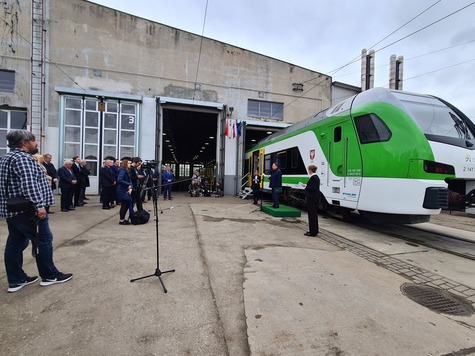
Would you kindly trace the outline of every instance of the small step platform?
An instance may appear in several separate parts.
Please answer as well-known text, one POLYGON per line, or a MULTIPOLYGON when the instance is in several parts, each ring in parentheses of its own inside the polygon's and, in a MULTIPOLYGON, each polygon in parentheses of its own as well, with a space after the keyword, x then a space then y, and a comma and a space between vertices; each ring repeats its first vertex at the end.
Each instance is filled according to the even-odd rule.
POLYGON ((280 204, 278 208, 273 208, 272 205, 262 205, 262 211, 274 217, 301 217, 301 213, 298 209, 284 205, 280 204))

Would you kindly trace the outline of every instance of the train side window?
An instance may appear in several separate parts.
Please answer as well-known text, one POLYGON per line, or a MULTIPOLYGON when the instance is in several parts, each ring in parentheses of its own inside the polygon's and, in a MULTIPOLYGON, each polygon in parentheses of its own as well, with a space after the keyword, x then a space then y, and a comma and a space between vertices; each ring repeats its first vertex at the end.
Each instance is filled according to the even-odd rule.
POLYGON ((277 163, 279 167, 279 168, 284 169, 288 168, 287 167, 287 151, 282 151, 277 153, 277 163))
POLYGON ((390 141, 389 140, 391 137, 391 132, 387 126, 377 115, 373 114, 368 114, 360 116, 354 118, 359 138, 362 144, 369 143, 390 141))
POLYGON ((299 152, 297 147, 293 147, 291 150, 291 167, 292 169, 296 169, 298 167, 299 159, 299 152))
POLYGON ((340 142, 342 138, 342 127, 340 126, 334 128, 334 142, 340 142))
POLYGON ((264 172, 262 173, 270 174, 271 170, 271 155, 269 154, 264 156, 264 172))

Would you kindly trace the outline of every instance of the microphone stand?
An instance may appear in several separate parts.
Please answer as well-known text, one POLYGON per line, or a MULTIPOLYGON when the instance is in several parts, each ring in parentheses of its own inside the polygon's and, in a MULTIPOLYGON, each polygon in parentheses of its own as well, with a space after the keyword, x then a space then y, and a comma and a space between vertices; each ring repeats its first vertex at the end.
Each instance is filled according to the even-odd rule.
MULTIPOLYGON (((153 187, 145 189, 145 190, 149 189, 152 190, 152 194, 154 211, 155 228, 156 234, 156 254, 157 266, 154 273, 152 274, 133 279, 130 280, 130 282, 135 282, 135 281, 155 276, 158 277, 164 291, 164 293, 167 293, 167 290, 162 280, 161 275, 166 273, 175 272, 175 269, 165 271, 161 271, 159 265, 159 234, 158 221, 159 223, 158 214, 158 192, 157 194, 158 187, 153 187)), ((160 213, 163 213, 163 210, 160 209, 160 213)), ((172 207, 168 209, 172 209, 172 207)))

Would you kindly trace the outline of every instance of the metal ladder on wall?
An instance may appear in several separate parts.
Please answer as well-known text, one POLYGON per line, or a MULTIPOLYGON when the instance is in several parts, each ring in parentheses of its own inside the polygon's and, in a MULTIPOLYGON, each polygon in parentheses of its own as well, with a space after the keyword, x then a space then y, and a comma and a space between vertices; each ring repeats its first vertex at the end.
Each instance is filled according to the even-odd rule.
POLYGON ((32 28, 31 51, 31 113, 30 130, 35 135, 39 148, 42 149, 43 125, 45 87, 44 64, 44 4, 43 0, 32 0, 32 28))

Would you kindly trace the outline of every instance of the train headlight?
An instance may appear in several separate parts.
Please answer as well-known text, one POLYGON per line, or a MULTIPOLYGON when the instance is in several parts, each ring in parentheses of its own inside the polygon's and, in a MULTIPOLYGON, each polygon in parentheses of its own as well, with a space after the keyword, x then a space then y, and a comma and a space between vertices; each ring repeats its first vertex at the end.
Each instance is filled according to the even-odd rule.
POLYGON ((455 170, 453 166, 437 162, 431 161, 426 161, 425 159, 424 164, 424 171, 428 173, 442 174, 451 175, 455 175, 455 170))

